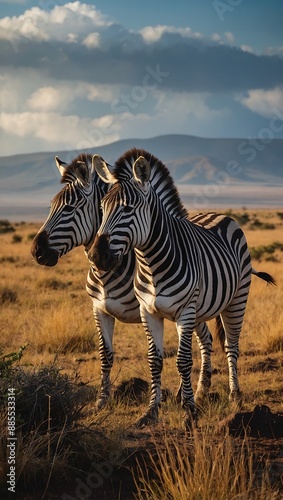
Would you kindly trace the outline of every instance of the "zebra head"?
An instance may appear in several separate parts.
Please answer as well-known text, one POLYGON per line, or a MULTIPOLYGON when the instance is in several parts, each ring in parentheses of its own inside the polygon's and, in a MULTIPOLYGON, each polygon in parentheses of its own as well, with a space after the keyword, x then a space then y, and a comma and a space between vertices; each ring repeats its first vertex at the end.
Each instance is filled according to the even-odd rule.
POLYGON ((150 210, 148 200, 150 189, 150 182, 151 166, 147 159, 142 156, 140 156, 133 161, 131 176, 127 179, 119 179, 115 178, 115 172, 110 171, 109 167, 101 157, 97 156, 94 161, 94 166, 98 174, 105 182, 114 184, 102 201, 102 209, 103 213, 102 222, 96 236, 93 244, 88 253, 88 257, 90 261, 97 269, 107 271, 114 269, 120 262, 124 255, 133 249, 141 247, 148 237, 150 229, 150 210))
POLYGON ((102 198, 108 190, 108 185, 100 179, 94 168, 91 155, 81 154, 69 164, 63 162, 57 157, 55 157, 56 163, 61 175, 61 182, 65 184, 61 190, 54 198, 51 203, 50 211, 47 219, 37 234, 32 243, 31 250, 32 255, 38 264, 46 266, 53 266, 57 264, 59 258, 77 246, 84 245, 86 249, 89 247, 96 233, 101 221, 100 203, 102 198))

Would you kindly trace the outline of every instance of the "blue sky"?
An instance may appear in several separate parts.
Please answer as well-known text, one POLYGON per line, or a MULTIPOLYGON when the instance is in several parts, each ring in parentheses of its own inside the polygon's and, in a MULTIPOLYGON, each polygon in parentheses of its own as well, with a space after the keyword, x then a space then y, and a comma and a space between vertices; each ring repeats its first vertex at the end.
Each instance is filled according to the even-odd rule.
POLYGON ((0 0, 0 138, 1 156, 47 150, 86 149, 125 138, 146 137, 172 133, 179 133, 210 137, 238 137, 268 139, 283 136, 283 2, 259 0, 174 0, 144 0, 67 2, 63 0, 40 0, 36 2, 27 0, 0 0))

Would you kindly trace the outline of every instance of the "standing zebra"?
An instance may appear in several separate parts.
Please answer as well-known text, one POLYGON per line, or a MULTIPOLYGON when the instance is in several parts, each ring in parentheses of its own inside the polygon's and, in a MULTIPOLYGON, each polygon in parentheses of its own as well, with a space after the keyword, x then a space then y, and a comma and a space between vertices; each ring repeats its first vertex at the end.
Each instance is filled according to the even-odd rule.
MULTIPOLYGON (((84 245, 86 254, 91 246, 102 219, 102 213, 100 207, 101 201, 109 188, 109 179, 101 179, 93 167, 91 155, 81 154, 68 165, 56 157, 56 163, 61 175, 61 182, 65 185, 52 201, 49 216, 32 242, 31 253, 38 264, 46 266, 55 266, 60 258, 77 246, 84 245)), ((109 398, 111 385, 110 374, 114 359, 113 342, 113 335, 115 318, 126 323, 140 323, 139 304, 135 296, 133 287, 135 267, 135 256, 133 251, 128 252, 113 271, 108 270, 110 254, 104 240, 100 237, 99 244, 99 249, 103 271, 99 271, 91 265, 87 277, 86 290, 92 300, 94 317, 99 337, 99 350, 101 366, 101 386, 100 393, 97 403, 97 408, 102 408, 109 398)), ((211 334, 204 323, 196 329, 197 340, 201 351, 201 368, 198 385, 198 395, 206 393, 210 385, 211 369, 210 357, 211 347, 211 334)))
MULTIPOLYGON (((59 258, 77 246, 84 245, 86 253, 90 247, 101 222, 102 216, 100 206, 101 200, 108 190, 110 186, 100 179, 92 165, 92 155, 81 154, 68 165, 63 162, 56 156, 56 163, 61 175, 61 182, 65 184, 61 191, 52 200, 49 216, 37 234, 32 243, 31 252, 37 263, 46 266, 55 266, 59 258)), ((110 395, 110 373, 113 363, 114 354, 112 342, 115 317, 123 322, 134 323, 140 323, 139 304, 134 293, 133 282, 135 267, 135 258, 133 250, 123 257, 115 271, 98 271, 90 267, 87 277, 86 290, 92 300, 94 317, 99 336, 99 350, 101 366, 101 387, 97 404, 98 409, 104 406, 110 395)))
POLYGON ((95 158, 96 170, 104 180, 115 181, 112 187, 102 201, 103 215, 102 223, 93 245, 88 254, 90 261, 99 268, 103 265, 103 255, 100 250, 102 242, 108 254, 108 269, 115 267, 134 248, 137 261, 137 271, 134 284, 136 295, 140 303, 140 312, 148 340, 148 357, 151 376, 151 396, 148 410, 137 422, 141 426, 157 419, 161 393, 161 374, 163 362, 163 318, 176 322, 179 340, 176 364, 182 380, 181 399, 185 414, 185 422, 189 425, 196 415, 196 406, 191 384, 192 354, 192 330, 208 332, 205 322, 220 315, 225 331, 225 351, 228 359, 230 400, 238 400, 240 395, 237 373, 238 343, 249 291, 252 272, 273 284, 273 278, 266 273, 259 273, 252 269, 250 256, 244 234, 237 223, 229 217, 215 214, 202 215, 189 220, 169 172, 162 162, 146 151, 134 149, 125 153, 117 162, 112 171, 100 156, 95 158))

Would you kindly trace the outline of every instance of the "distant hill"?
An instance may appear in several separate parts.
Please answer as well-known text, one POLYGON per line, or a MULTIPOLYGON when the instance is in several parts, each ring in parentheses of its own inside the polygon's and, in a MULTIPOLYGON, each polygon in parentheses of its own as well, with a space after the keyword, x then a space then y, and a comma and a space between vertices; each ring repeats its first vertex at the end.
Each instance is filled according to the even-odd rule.
MULTIPOLYGON (((108 145, 84 151, 92 154, 97 153, 101 155, 111 164, 128 149, 135 147, 146 149, 163 161, 171 171, 185 204, 196 210, 206 210, 223 206, 283 206, 283 140, 275 139, 266 144, 260 139, 253 141, 246 139, 207 139, 184 135, 165 135, 147 139, 133 139, 121 140, 108 145)), ((47 214, 50 201, 61 188, 59 173, 55 165, 54 156, 58 155, 63 161, 68 162, 82 151, 67 151, 45 152, 4 157, 0 157, 0 218, 43 220, 47 214)))

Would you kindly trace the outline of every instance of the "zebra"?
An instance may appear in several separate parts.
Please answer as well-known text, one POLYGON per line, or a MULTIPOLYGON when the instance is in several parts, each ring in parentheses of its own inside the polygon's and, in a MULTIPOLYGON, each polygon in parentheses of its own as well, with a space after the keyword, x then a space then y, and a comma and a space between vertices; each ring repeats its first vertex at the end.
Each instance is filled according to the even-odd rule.
MULTIPOLYGON (((52 201, 49 215, 32 242, 31 253, 38 264, 45 266, 55 266, 60 258, 77 246, 84 245, 86 255, 90 248, 102 219, 102 213, 100 208, 101 200, 109 189, 109 179, 102 179, 96 172, 94 166, 97 155, 81 154, 68 165, 55 156, 55 161, 61 175, 61 182, 65 185, 52 201)), ((114 271, 107 270, 110 254, 100 237, 99 250, 102 255, 102 266, 104 270, 100 271, 91 265, 88 272, 86 283, 86 290, 93 303, 93 313, 99 339, 99 351, 101 370, 101 384, 100 391, 96 404, 96 409, 100 409, 109 401, 111 390, 111 383, 110 376, 114 360, 113 337, 115 318, 125 323, 141 323, 139 304, 135 296, 134 289, 135 256, 133 251, 127 253, 114 271)), ((205 325, 197 328, 195 332, 201 353, 201 367, 198 384, 198 394, 204 394, 210 386, 211 369, 210 354, 212 349, 210 333, 205 325)), ((179 398, 180 388, 176 397, 179 398)))
MULTIPOLYGON (((68 165, 55 156, 56 164, 61 175, 61 182, 65 185, 52 201, 49 215, 32 242, 31 253, 37 263, 46 266, 55 266, 59 258, 78 246, 83 245, 87 254, 101 222, 102 216, 100 205, 103 197, 110 187, 97 174, 92 164, 92 156, 88 154, 81 154, 68 165)), ((135 256, 133 250, 123 257, 115 271, 99 271, 90 266, 86 282, 86 290, 92 301, 94 318, 99 338, 99 352, 101 368, 101 383, 100 392, 96 404, 97 409, 102 408, 109 399, 111 386, 110 374, 114 359, 113 342, 113 335, 115 318, 125 323, 140 323, 139 304, 135 296, 133 285, 135 266, 135 256)))
MULTIPOLYGON (((157 420, 161 396, 161 374, 163 363, 163 328, 164 318, 175 322, 179 338, 176 362, 181 379, 181 400, 185 415, 185 424, 189 429, 198 416, 197 407, 191 384, 192 356, 192 333, 195 329, 207 338, 209 333, 206 321, 217 317, 218 328, 221 333, 228 362, 229 376, 230 401, 239 401, 241 396, 237 372, 237 361, 239 353, 239 338, 246 306, 252 273, 274 285, 274 279, 267 273, 257 272, 252 266, 245 236, 238 224, 230 217, 213 213, 197 216, 189 220, 171 175, 163 163, 147 151, 134 148, 123 154, 112 169, 101 157, 96 157, 94 162, 97 172, 104 180, 112 183, 112 187, 102 201, 103 216, 102 222, 88 255, 89 261, 99 269, 103 262, 103 255, 100 251, 101 241, 108 254, 108 269, 116 268, 127 253, 134 248, 137 262, 137 270, 134 282, 135 293, 140 304, 141 319, 148 339, 148 359, 151 377, 151 395, 147 410, 136 423, 141 427, 157 420)), ((210 371, 209 347, 203 364, 210 371)))

